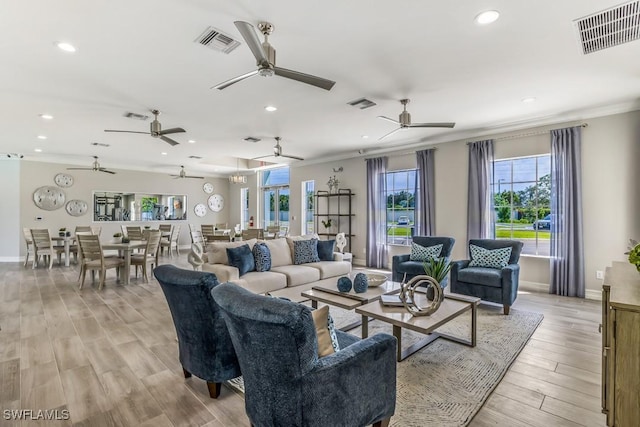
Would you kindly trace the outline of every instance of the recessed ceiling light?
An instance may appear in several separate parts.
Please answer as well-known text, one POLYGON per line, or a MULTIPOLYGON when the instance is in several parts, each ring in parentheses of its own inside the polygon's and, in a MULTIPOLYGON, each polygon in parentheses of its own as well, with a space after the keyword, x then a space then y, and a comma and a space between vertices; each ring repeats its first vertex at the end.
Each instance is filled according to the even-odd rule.
POLYGON ((475 17, 475 22, 481 25, 484 25, 489 24, 494 22, 499 18, 500 14, 498 11, 492 10, 488 10, 490 11, 485 11, 479 14, 475 17))
POLYGON ((167 152, 161 152, 161 155, 166 156, 167 154, 167 152))
POLYGON ((35 148, 34 151, 37 152, 42 152, 42 149, 38 148, 35 148))
POLYGON ((277 107, 269 105, 265 107, 265 110, 269 112, 273 112, 277 110, 277 107))
POLYGON ((38 135, 37 138, 42 140, 46 140, 47 138, 47 136, 43 135, 38 135))
POLYGON ((72 53, 76 51, 76 49, 74 46, 69 43, 65 42, 56 42, 56 46, 63 51, 72 53))
POLYGON ((43 113, 43 114, 38 115, 43 119, 46 120, 52 120, 54 117, 52 115, 43 113))
POLYGON ((187 141, 189 142, 187 143, 192 143, 192 144, 196 142, 196 141, 191 139, 187 141))
POLYGON ((367 139, 370 137, 367 135, 362 135, 362 137, 361 135, 362 139, 367 139))
POLYGON ((526 103, 531 103, 536 101, 536 98, 534 97, 526 97, 521 100, 521 102, 526 103))

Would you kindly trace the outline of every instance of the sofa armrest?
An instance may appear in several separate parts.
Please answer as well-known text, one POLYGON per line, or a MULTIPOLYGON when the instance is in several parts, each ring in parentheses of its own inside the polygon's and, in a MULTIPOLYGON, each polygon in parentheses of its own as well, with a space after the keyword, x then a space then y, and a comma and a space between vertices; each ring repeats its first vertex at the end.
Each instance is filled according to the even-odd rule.
POLYGON ((510 264, 501 269, 502 281, 502 287, 503 299, 502 299, 505 304, 511 305, 516 300, 519 281, 519 276, 520 266, 517 264, 510 264))
POLYGON ((410 261, 410 254, 403 254, 401 255, 394 255, 392 258, 392 280, 396 282, 402 282, 403 278, 403 274, 399 270, 399 265, 403 262, 410 261))
POLYGON ((455 293, 461 291, 458 288, 458 274, 461 269, 467 268, 471 260, 459 260, 457 261, 452 261, 449 276, 450 284, 449 282, 451 292, 455 293))
POLYGON ((239 272, 238 268, 232 266, 221 264, 216 264, 204 263, 202 266, 202 271, 210 272, 214 273, 217 277, 219 282, 223 283, 231 281, 237 281, 239 278, 239 272))
POLYGON ((343 261, 344 259, 343 253, 337 252, 333 252, 333 261, 343 261))

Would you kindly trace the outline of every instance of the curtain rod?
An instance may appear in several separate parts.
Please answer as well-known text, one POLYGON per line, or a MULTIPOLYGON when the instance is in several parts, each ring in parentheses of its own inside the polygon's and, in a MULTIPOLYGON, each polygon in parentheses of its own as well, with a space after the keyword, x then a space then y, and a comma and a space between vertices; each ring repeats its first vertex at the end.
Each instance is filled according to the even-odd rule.
POLYGON ((375 158, 382 157, 386 155, 386 157, 396 157, 414 154, 418 151, 429 150, 437 150, 437 147, 429 147, 427 148, 418 148, 411 150, 402 152, 398 152, 390 151, 391 155, 387 154, 390 152, 383 152, 378 154, 372 153, 372 155, 371 156, 367 156, 363 158, 364 161, 375 158))
MULTIPOLYGON (((550 132, 550 130, 539 130, 541 131, 537 131, 519 134, 500 137, 494 138, 493 139, 497 141, 503 140, 507 140, 512 139, 537 135, 546 134, 550 132)), ((588 127, 588 123, 584 123, 577 125, 578 126, 583 128, 588 127)), ((472 141, 465 143, 468 145, 472 144, 474 142, 472 141)))

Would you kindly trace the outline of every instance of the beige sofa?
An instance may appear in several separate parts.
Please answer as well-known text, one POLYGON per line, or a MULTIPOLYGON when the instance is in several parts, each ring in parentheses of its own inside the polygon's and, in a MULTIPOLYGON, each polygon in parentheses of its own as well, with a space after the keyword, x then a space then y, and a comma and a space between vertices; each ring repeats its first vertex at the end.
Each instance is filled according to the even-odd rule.
POLYGON ((251 271, 240 277, 238 269, 228 264, 226 249, 232 247, 236 247, 246 244, 252 249, 258 240, 254 239, 238 242, 214 242, 206 246, 207 262, 202 266, 202 270, 214 273, 220 282, 233 282, 253 292, 262 294, 290 287, 310 285, 321 280, 347 275, 351 270, 351 263, 342 259, 342 254, 335 252, 333 261, 324 261, 295 265, 293 261, 293 248, 295 240, 306 239, 310 236, 299 236, 260 241, 265 243, 271 252, 271 270, 263 272, 251 271))

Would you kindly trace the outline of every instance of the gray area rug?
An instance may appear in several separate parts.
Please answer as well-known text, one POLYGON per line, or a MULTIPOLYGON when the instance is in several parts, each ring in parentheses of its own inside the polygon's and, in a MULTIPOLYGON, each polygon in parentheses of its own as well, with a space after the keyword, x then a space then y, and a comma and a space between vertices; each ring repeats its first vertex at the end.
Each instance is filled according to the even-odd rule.
MULTIPOLYGON (((504 317, 501 307, 481 305, 478 310, 477 337, 477 346, 473 348, 441 339, 435 341, 398 364, 397 369, 397 397, 395 414, 391 420, 391 426, 463 426, 468 424, 480 409, 489 395, 498 384, 510 366, 527 342, 543 318, 542 314, 512 309, 510 315, 504 317)), ((438 331, 468 339, 470 338, 470 311, 441 327, 438 331)), ((348 324, 360 316, 335 307, 329 307, 337 327, 348 324)), ((392 334, 391 325, 376 321, 370 321, 369 326, 369 335, 382 332, 392 334)), ((403 348, 407 347, 424 336, 418 333, 403 330, 403 348)), ((231 381, 229 385, 239 391, 243 390, 242 378, 231 381)), ((349 331, 358 336, 361 332, 360 328, 349 331)))

